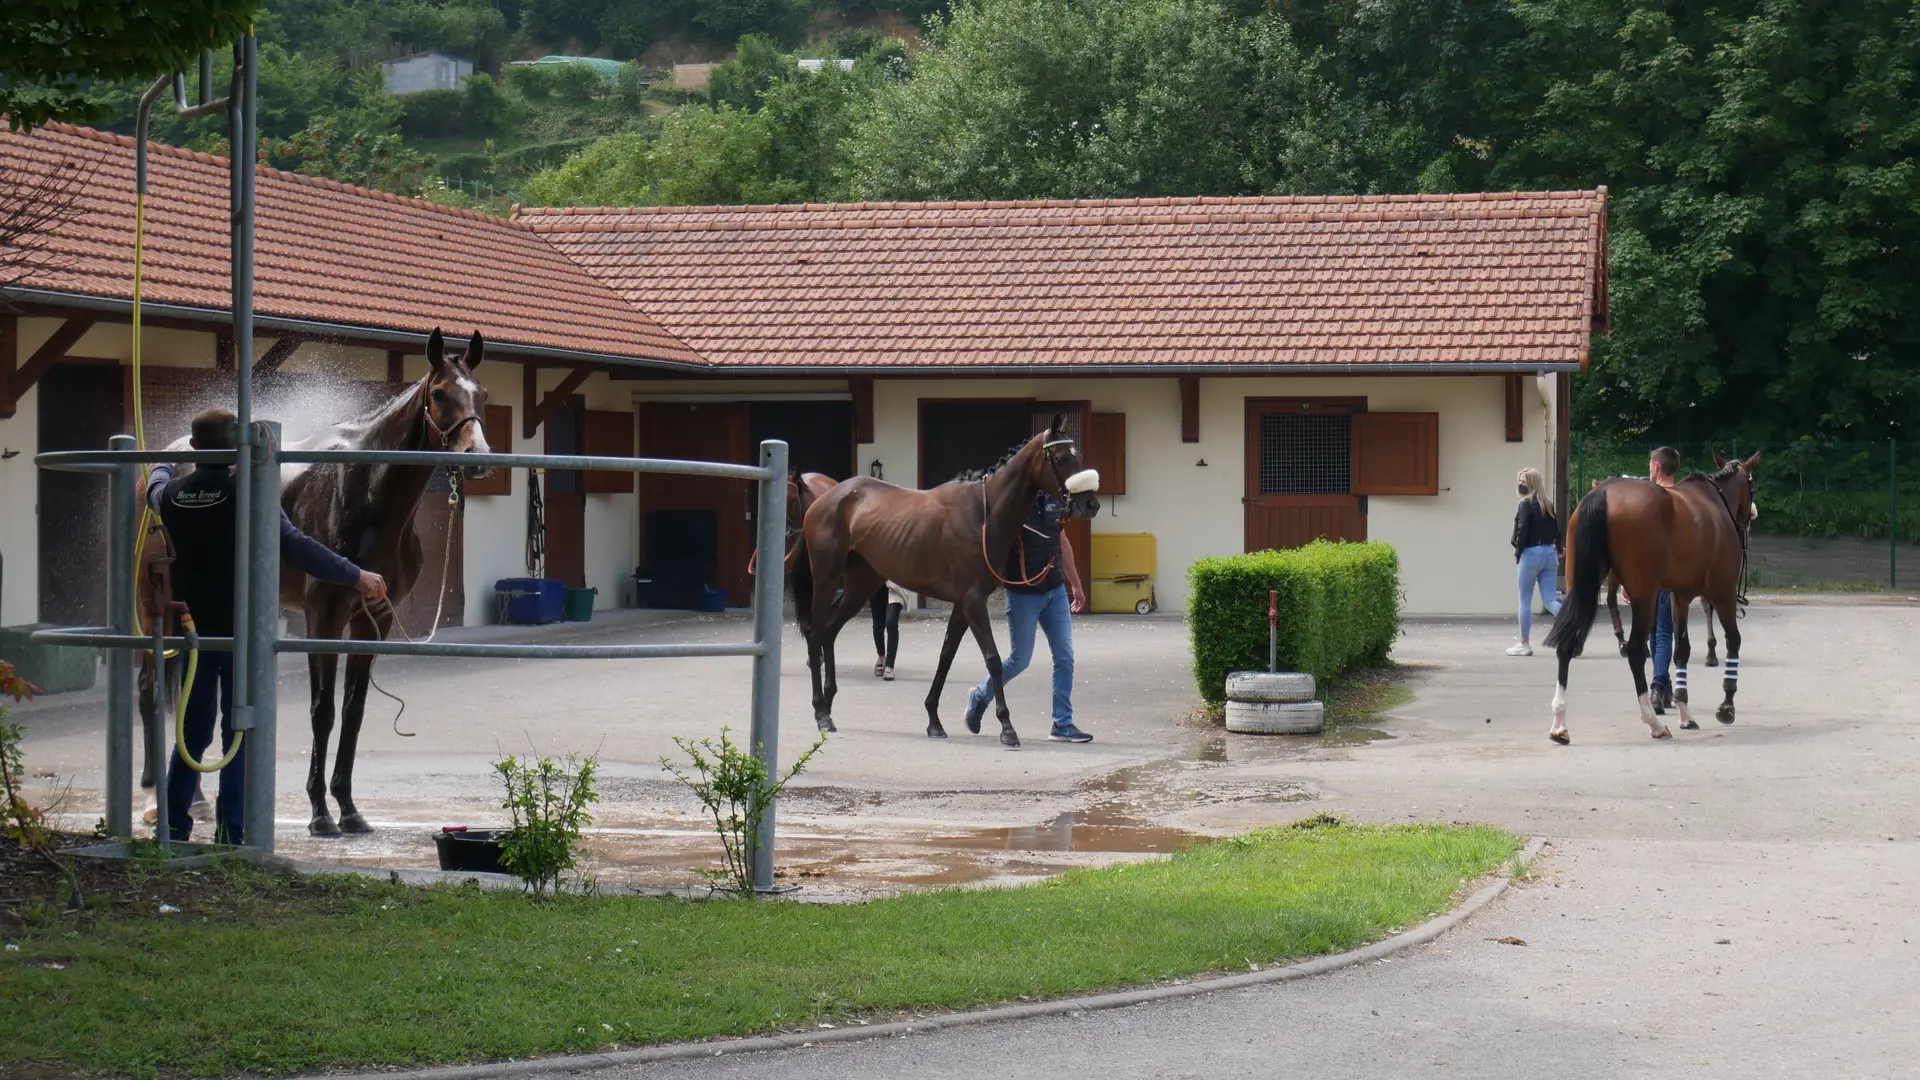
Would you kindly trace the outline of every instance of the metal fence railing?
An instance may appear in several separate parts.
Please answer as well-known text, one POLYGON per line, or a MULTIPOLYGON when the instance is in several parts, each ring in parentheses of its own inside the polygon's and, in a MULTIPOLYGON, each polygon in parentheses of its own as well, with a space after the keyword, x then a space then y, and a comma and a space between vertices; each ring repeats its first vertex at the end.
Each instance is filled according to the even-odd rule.
POLYGON ((1893 439, 1875 442, 1818 442, 1811 439, 1761 446, 1736 440, 1663 442, 1576 437, 1572 449, 1575 498, 1600 479, 1621 475, 1646 475, 1649 451, 1666 444, 1681 452, 1683 474, 1714 469, 1714 453, 1746 457, 1760 449, 1764 455, 1755 475, 1758 516, 1750 543, 1750 586, 1755 589, 1788 588, 1891 590, 1920 586, 1920 455, 1911 444, 1893 439))
MULTIPOLYGON (((260 423, 253 432, 252 492, 242 489, 237 500, 243 529, 251 534, 250 578, 253 595, 237 598, 235 625, 246 630, 236 638, 200 638, 200 649, 235 652, 233 727, 246 733, 246 820, 270 824, 246 830, 246 847, 267 855, 274 849, 277 692, 275 656, 284 652, 427 656, 454 658, 629 659, 745 656, 753 660, 750 731, 753 750, 771 774, 776 771, 786 515, 788 444, 775 440, 763 441, 759 466, 662 459, 381 451, 280 451, 277 424, 260 423), (758 482, 753 640, 735 643, 582 645, 377 641, 277 637, 279 476, 281 463, 544 468, 645 472, 748 480, 758 482), (239 670, 241 657, 250 660, 252 675, 244 680, 239 670)), ((112 530, 108 553, 109 626, 48 628, 32 634, 34 644, 87 646, 109 650, 106 750, 106 822, 110 835, 132 840, 133 655, 137 651, 185 647, 185 639, 135 634, 134 518, 140 465, 167 462, 236 463, 240 451, 138 452, 130 436, 115 436, 108 451, 45 452, 34 459, 42 469, 107 473, 112 530)), ((755 888, 772 888, 775 807, 767 805, 756 838, 755 888)), ((151 761, 168 760, 170 726, 157 724, 151 761)), ((157 831, 163 847, 167 836, 164 817, 157 831)))

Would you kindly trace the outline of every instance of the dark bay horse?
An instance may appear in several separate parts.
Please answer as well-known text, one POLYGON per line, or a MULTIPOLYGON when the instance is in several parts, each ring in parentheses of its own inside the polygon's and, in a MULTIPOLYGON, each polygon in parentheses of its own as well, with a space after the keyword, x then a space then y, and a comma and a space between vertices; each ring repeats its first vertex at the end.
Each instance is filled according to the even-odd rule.
MULTIPOLYGON (((1672 592, 1675 641, 1675 697, 1683 728, 1696 728, 1688 707, 1686 664, 1690 653, 1686 617, 1694 599, 1705 599, 1720 620, 1727 646, 1723 683, 1725 697, 1715 716, 1724 724, 1734 723, 1740 644, 1737 614, 1746 536, 1754 517, 1752 472, 1762 458, 1758 452, 1747 460, 1726 461, 1716 454, 1717 473, 1693 475, 1669 490, 1647 480, 1610 480, 1583 498, 1571 517, 1568 533, 1569 592, 1545 642, 1556 649, 1559 662, 1550 739, 1563 745, 1570 741, 1565 723, 1568 670, 1572 659, 1580 654, 1597 612, 1601 584, 1610 574, 1635 597, 1656 597, 1661 590, 1672 592)), ((1633 628, 1625 647, 1643 720, 1656 740, 1672 736, 1653 710, 1644 668, 1655 615, 1653 603, 1635 603, 1632 608, 1633 628)))
POLYGON ((954 605, 939 662, 926 702, 929 738, 947 737, 938 715, 939 698, 962 635, 970 628, 983 655, 994 689, 1002 745, 1019 746, 1004 696, 1001 662, 988 619, 987 598, 1005 582, 999 574, 1043 489, 1065 500, 1073 517, 1091 518, 1099 511, 1097 473, 1085 468, 1073 441, 1064 434, 1064 417, 1056 414, 1048 430, 1028 440, 984 480, 950 482, 924 492, 857 476, 820 495, 805 513, 804 538, 811 569, 807 603, 796 592, 796 603, 810 609, 811 628, 805 623, 817 727, 832 732, 831 704, 838 690, 833 648, 838 632, 886 581, 954 605))
MULTIPOLYGON (((433 467, 354 464, 287 466, 281 503, 299 528, 387 581, 390 602, 368 607, 351 587, 319 582, 289 570, 282 573, 281 603, 304 610, 309 637, 381 640, 391 631, 395 608, 415 586, 425 559, 412 517, 432 477, 433 467)), ((485 453, 489 450, 480 421, 488 393, 471 375, 483 358, 483 337, 475 331, 464 355, 446 355, 441 333, 436 327, 428 341, 429 374, 375 410, 298 444, 300 449, 355 449, 485 453)), ((334 691, 339 655, 317 653, 309 657, 313 746, 307 790, 312 804, 311 835, 328 836, 372 831, 351 798, 352 768, 372 670, 373 656, 348 656, 341 706, 341 735, 330 789, 342 812, 337 825, 328 809, 323 774, 334 721, 334 691)), ((469 479, 485 478, 488 469, 463 469, 469 479)))

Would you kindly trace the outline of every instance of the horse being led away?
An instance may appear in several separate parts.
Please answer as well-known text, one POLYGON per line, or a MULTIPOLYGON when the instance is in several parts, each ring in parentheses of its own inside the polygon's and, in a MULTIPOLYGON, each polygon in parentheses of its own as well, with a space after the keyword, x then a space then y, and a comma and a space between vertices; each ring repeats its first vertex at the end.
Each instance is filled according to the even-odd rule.
MULTIPOLYGON (((303 608, 310 638, 385 639, 395 620, 395 608, 418 581, 424 559, 412 517, 432 477, 433 467, 356 464, 286 466, 282 505, 299 528, 388 581, 389 603, 368 608, 352 588, 319 582, 292 571, 282 573, 282 606, 303 608)), ((445 355, 441 331, 434 329, 427 344, 428 374, 368 415, 338 425, 297 445, 301 449, 346 449, 489 453, 481 423, 487 392, 471 375, 483 357, 483 337, 475 331, 464 355, 445 355)), ((339 655, 316 654, 309 657, 314 742, 307 790, 312 804, 311 835, 328 836, 372 831, 351 798, 352 770, 374 656, 348 656, 342 701, 340 744, 330 786, 323 784, 328 743, 334 722, 334 691, 339 655), (329 789, 340 806, 338 825, 325 801, 329 789)), ((483 479, 490 470, 473 468, 460 470, 469 479, 483 479)))
POLYGON ((1060 415, 1055 416, 1048 430, 1027 441, 985 480, 950 482, 925 491, 904 488, 867 477, 855 477, 818 496, 806 511, 803 532, 810 576, 795 575, 796 607, 811 614, 801 625, 807 636, 816 723, 821 731, 834 731, 831 708, 837 689, 833 645, 838 632, 886 581, 955 605, 927 700, 929 738, 947 737, 938 715, 939 698, 962 635, 971 628, 993 683, 1002 745, 1019 747, 1002 686, 1002 665, 988 619, 986 600, 1004 582, 1000 575, 1039 492, 1044 489, 1066 501, 1071 516, 1090 519, 1099 511, 1097 472, 1085 468, 1060 415))
MULTIPOLYGON (((1598 609, 1600 585, 1611 573, 1633 598, 1653 598, 1663 590, 1671 593, 1674 634, 1674 697, 1683 729, 1697 728, 1689 709, 1686 667, 1690 654, 1686 619, 1694 599, 1705 599, 1725 634, 1724 700, 1715 715, 1722 724, 1734 723, 1741 640, 1738 625, 1741 582, 1748 533, 1755 516, 1753 471, 1762 457, 1757 453, 1745 461, 1716 458, 1717 473, 1693 475, 1670 489, 1642 480, 1618 478, 1585 495, 1568 522, 1569 591, 1545 643, 1557 649, 1558 673, 1549 738, 1563 745, 1570 741, 1565 722, 1569 664, 1581 652, 1598 609)), ((1656 740, 1672 736, 1654 711, 1644 667, 1656 615, 1652 601, 1632 605, 1633 627, 1624 649, 1632 672, 1642 718, 1656 740)))

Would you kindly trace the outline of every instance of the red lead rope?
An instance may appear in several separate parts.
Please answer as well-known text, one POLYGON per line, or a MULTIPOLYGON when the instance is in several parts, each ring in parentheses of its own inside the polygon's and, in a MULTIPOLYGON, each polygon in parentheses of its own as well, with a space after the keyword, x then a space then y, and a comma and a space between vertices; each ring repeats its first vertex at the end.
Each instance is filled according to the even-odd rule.
MULTIPOLYGON (((987 550, 987 526, 984 522, 981 527, 981 548, 984 562, 994 577, 1004 585, 1020 587, 1027 587, 1044 580, 1054 567, 1056 561, 1050 559, 1044 568, 1037 573, 1022 580, 1014 581, 1001 576, 993 565, 987 550)), ((1024 544, 1020 544, 1021 571, 1026 571, 1024 544)))

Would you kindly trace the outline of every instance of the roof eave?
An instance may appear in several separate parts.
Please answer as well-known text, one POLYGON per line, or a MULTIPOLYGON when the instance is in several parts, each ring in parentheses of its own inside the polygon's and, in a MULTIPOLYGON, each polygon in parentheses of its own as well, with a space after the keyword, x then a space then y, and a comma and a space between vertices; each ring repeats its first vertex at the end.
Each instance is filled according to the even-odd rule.
MULTIPOLYGON (((519 357, 572 364, 591 363, 624 368, 658 369, 707 374, 717 371, 714 365, 682 359, 598 352, 529 344, 503 338, 488 342, 498 351, 519 357)), ((423 350, 429 334, 368 325, 298 319, 256 313, 254 323, 257 333, 286 332, 308 334, 321 338, 342 337, 415 346, 423 350)), ((116 315, 130 315, 132 304, 128 299, 33 288, 0 288, 0 300, 116 315)), ((144 301, 142 311, 153 315, 206 323, 211 327, 231 322, 231 311, 224 309, 144 301)))
POLYGON ((1016 377, 1041 378, 1072 375, 1133 376, 1199 375, 1207 376, 1336 375, 1477 375, 1536 374, 1583 371, 1584 360, 1505 362, 1434 361, 1430 362, 1359 362, 1165 363, 1079 364, 987 364, 962 366, 878 365, 825 365, 809 364, 775 365, 717 363, 709 370, 713 375, 744 376, 787 375, 885 377, 1016 377))

